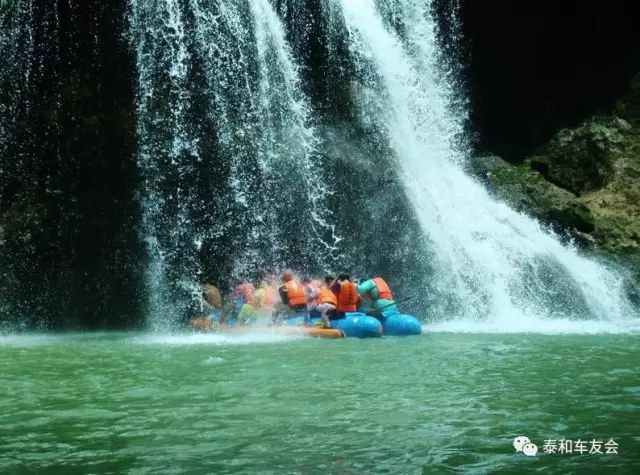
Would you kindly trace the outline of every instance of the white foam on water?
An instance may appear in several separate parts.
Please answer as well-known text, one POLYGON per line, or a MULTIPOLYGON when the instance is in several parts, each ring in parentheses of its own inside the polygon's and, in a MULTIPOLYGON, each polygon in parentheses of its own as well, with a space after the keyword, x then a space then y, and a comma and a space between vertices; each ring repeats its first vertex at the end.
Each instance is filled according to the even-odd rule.
POLYGON ((225 360, 224 358, 217 356, 209 356, 202 364, 206 366, 210 365, 214 365, 223 363, 225 360))
POLYGON ((423 333, 454 333, 481 334, 485 333, 496 334, 527 334, 560 335, 631 334, 640 333, 640 321, 636 319, 630 319, 624 322, 601 320, 577 320, 550 318, 549 319, 532 318, 518 320, 517 325, 493 320, 484 321, 466 320, 457 320, 423 325, 423 333))
POLYGON ((133 343, 145 345, 180 346, 203 345, 226 346, 231 346, 261 344, 274 344, 299 340, 303 337, 292 335, 285 335, 256 330, 255 332, 250 332, 238 334, 228 333, 214 333, 210 334, 202 333, 180 334, 149 334, 136 337, 132 339, 133 343))
POLYGON ((60 342, 64 337, 44 335, 2 335, 0 338, 0 347, 30 347, 41 346, 60 342))
POLYGON ((118 332, 96 332, 94 333, 75 333, 53 334, 42 333, 40 334, 35 333, 21 334, 8 334, 0 335, 0 347, 30 347, 76 343, 87 341, 96 341, 102 338, 120 335, 126 335, 126 333, 118 332))

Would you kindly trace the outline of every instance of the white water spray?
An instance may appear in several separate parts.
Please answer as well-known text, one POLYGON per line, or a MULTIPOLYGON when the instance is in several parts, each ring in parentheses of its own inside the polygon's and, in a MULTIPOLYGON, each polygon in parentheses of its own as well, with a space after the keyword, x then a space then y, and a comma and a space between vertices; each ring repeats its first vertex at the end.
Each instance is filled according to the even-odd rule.
POLYGON ((479 320, 488 320, 502 327, 541 326, 544 318, 600 318, 618 321, 627 319, 633 312, 623 293, 621 278, 597 263, 580 256, 574 248, 563 245, 535 221, 492 199, 486 190, 463 172, 462 165, 469 157, 453 143, 461 131, 459 122, 448 106, 448 88, 444 85, 436 59, 436 40, 430 2, 403 0, 388 2, 369 0, 334 0, 332 21, 337 21, 336 11, 341 11, 349 34, 351 56, 358 70, 359 94, 357 98, 362 115, 383 124, 408 196, 416 211, 417 216, 437 254, 437 291, 446 303, 431 317, 479 320), (383 19, 391 13, 405 28, 401 37, 383 19))
POLYGON ((300 263, 312 256, 331 259, 337 255, 337 238, 325 201, 332 192, 331 182, 324 175, 308 102, 300 84, 300 76, 279 18, 268 0, 160 1, 131 0, 131 35, 136 48, 139 77, 138 133, 140 145, 139 164, 145 178, 143 189, 144 236, 149 244, 150 258, 148 279, 151 297, 150 313, 158 329, 175 320, 193 295, 199 295, 197 281, 204 278, 202 249, 212 250, 222 260, 232 261, 218 278, 229 281, 249 275, 260 267, 282 267, 298 254, 300 263))

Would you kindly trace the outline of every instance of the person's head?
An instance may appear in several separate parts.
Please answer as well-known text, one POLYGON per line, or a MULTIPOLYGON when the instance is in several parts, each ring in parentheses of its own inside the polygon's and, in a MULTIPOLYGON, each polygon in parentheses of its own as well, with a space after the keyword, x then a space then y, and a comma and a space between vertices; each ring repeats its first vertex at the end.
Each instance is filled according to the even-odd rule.
POLYGON ((302 279, 302 284, 305 285, 309 285, 311 281, 309 277, 308 276, 304 276, 302 279))
POLYGON ((367 281, 371 279, 371 277, 364 275, 359 279, 358 283, 360 283, 360 284, 367 281))
POLYGON ((291 271, 284 271, 282 275, 282 281, 285 282, 289 282, 289 281, 293 280, 293 275, 291 271))
POLYGON ((334 277, 330 275, 326 275, 324 278, 324 281, 327 286, 329 286, 333 283, 335 279, 334 277))
POLYGON ((341 273, 340 275, 339 273, 338 279, 339 281, 350 280, 350 275, 346 273, 341 273))

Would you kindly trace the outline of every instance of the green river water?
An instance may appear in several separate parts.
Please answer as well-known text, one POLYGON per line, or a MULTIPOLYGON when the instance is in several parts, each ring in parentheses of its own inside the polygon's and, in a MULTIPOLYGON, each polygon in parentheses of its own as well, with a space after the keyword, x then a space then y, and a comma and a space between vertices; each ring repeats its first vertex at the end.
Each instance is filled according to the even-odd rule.
POLYGON ((0 473, 303 473, 640 473, 640 340, 637 333, 581 335, 429 333, 420 337, 337 341, 261 336, 110 334, 43 336, 0 336, 0 473), (542 449, 545 439, 616 442, 618 454, 545 454, 542 449), (514 452, 512 440, 523 434, 540 447, 536 457, 514 452))

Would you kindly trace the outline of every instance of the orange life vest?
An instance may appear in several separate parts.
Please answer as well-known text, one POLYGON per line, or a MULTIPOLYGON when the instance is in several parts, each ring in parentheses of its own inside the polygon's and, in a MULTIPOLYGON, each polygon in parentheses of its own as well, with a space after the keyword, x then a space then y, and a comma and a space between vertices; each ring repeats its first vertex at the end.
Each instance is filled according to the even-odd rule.
POLYGON ((306 305, 307 299, 305 294, 304 287, 298 282, 294 280, 289 281, 284 283, 284 286, 287 292, 289 306, 306 305))
POLYGON ((350 281, 346 280, 341 282, 340 290, 337 299, 337 312, 355 312, 357 309, 357 305, 360 298, 357 289, 357 285, 350 281))
POLYGON ((322 286, 320 289, 320 295, 317 297, 316 302, 317 305, 326 304, 330 304, 337 307, 338 303, 338 300, 334 293, 326 286, 322 286))
POLYGON ((380 299, 393 300, 393 296, 390 288, 384 279, 378 277, 373 279, 375 283, 377 290, 379 300, 380 299))

